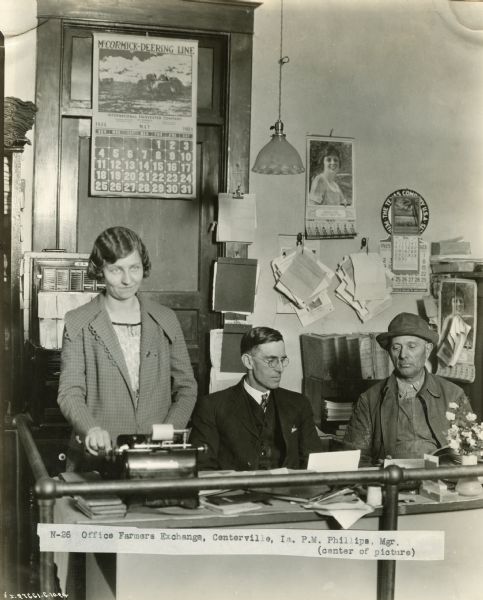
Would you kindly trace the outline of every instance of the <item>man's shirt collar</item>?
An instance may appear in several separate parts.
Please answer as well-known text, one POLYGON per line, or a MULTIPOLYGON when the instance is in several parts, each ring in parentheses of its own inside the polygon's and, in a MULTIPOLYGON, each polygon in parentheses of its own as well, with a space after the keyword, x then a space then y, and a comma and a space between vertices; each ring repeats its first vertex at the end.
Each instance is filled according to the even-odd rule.
POLYGON ((251 397, 253 397, 256 402, 257 402, 260 406, 262 402, 262 396, 269 392, 269 390, 268 390, 264 392, 256 389, 249 385, 246 379, 246 377, 243 381, 244 388, 251 397))

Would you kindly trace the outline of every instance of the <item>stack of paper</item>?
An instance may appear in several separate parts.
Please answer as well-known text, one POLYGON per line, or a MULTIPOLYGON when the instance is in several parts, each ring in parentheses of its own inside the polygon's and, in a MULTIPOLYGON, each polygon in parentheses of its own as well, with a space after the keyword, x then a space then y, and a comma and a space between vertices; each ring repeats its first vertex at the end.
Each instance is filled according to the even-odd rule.
POLYGON ((78 496, 74 496, 74 503, 76 507, 87 516, 90 518, 115 517, 124 517, 127 511, 127 507, 118 496, 103 495, 86 497, 78 496))
POLYGON ((353 406, 353 402, 335 402, 330 400, 324 399, 323 402, 323 408, 326 421, 349 421, 352 414, 353 406))
POLYGON ((260 509, 265 505, 270 504, 269 500, 270 496, 264 492, 239 490, 232 490, 218 494, 214 494, 206 496, 202 499, 202 506, 216 513, 227 515, 235 515, 260 509))
POLYGON ((430 259, 432 271, 436 273, 463 272, 470 272, 474 271, 476 263, 481 261, 471 255, 471 250, 470 243, 466 241, 465 242, 461 236, 456 238, 431 243, 431 257, 430 259))
POLYGON ((345 302, 355 310, 361 321, 365 322, 387 309, 391 303, 391 280, 393 276, 384 266, 381 256, 377 253, 365 253, 361 252, 345 256, 335 272, 341 282, 335 292, 337 297, 345 302))
MULTIPOLYGON (((83 513, 90 518, 120 517, 124 517, 127 511, 126 505, 119 496, 112 494, 99 494, 90 496, 74 496, 74 505, 83 513)), ((96 471, 90 472, 67 472, 59 474, 59 478, 67 482, 76 483, 80 483, 102 481, 101 475, 96 471)))
POLYGON ((275 288, 289 299, 303 326, 307 325, 325 316, 335 309, 328 295, 328 288, 334 275, 333 271, 326 266, 310 251, 304 251, 303 246, 273 260, 271 264, 276 283, 275 288))

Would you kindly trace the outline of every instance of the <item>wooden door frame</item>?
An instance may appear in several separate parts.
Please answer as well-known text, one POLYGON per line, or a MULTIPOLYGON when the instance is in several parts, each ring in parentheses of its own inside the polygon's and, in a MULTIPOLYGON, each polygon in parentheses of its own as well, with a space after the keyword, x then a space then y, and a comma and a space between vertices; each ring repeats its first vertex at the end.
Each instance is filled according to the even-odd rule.
POLYGON ((251 88, 254 9, 261 3, 235 0, 213 1, 209 2, 180 0, 143 0, 142 4, 126 0, 85 0, 81 4, 74 0, 38 0, 38 12, 39 24, 37 42, 37 63, 36 102, 38 110, 36 119, 35 138, 33 223, 32 250, 37 251, 47 248, 58 248, 76 222, 62 210, 62 187, 60 179, 62 150, 60 142, 62 122, 61 105, 62 86, 63 34, 64 27, 69 24, 90 24, 96 27, 113 28, 113 23, 125 26, 144 26, 150 30, 164 29, 181 36, 185 33, 202 32, 227 36, 227 70, 228 74, 222 172, 219 191, 233 191, 239 186, 248 191, 251 105, 251 88))

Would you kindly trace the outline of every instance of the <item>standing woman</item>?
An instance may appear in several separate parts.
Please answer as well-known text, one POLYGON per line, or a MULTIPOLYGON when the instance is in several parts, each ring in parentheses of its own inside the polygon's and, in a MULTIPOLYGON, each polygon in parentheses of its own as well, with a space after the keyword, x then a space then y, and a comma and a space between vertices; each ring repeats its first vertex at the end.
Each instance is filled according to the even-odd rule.
POLYGON ((345 206, 349 205, 341 189, 336 181, 336 176, 340 168, 341 162, 340 155, 337 149, 333 146, 329 144, 322 158, 322 172, 315 176, 312 182, 310 189, 309 198, 312 204, 325 205, 340 205, 345 206))
POLYGON ((87 455, 96 456, 110 451, 119 434, 134 433, 150 433, 154 423, 171 423, 175 428, 184 428, 188 422, 196 400, 197 388, 180 324, 172 310, 137 294, 143 279, 149 276, 151 264, 147 249, 138 235, 128 228, 117 226, 105 230, 96 238, 89 260, 87 275, 105 284, 105 290, 90 302, 66 314, 61 359, 61 369, 58 397, 60 409, 74 430, 69 453, 69 469, 78 470, 88 467, 87 455))

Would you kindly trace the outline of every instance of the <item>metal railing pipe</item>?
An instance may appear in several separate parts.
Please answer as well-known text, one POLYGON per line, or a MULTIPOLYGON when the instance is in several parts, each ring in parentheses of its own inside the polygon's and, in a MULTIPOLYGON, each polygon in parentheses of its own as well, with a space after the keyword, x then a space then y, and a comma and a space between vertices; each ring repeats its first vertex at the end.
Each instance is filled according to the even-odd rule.
POLYGON ((35 481, 49 477, 47 470, 33 438, 32 434, 30 430, 30 425, 32 421, 30 415, 26 414, 17 414, 14 419, 14 423, 17 429, 21 442, 26 454, 27 459, 32 470, 35 481))
MULTIPOLYGON (((158 494, 165 497, 212 489, 269 488, 323 484, 334 485, 379 483, 385 486, 385 490, 380 529, 388 531, 397 530, 399 485, 403 482, 483 476, 483 466, 452 466, 423 469, 403 469, 394 465, 379 470, 369 469, 346 472, 320 473, 292 473, 283 475, 261 474, 243 474, 231 476, 222 475, 205 478, 178 479, 108 480, 92 482, 66 482, 49 477, 43 461, 30 430, 31 419, 28 415, 22 414, 16 416, 14 421, 35 479, 35 492, 38 498, 40 523, 52 523, 55 498, 66 496, 83 495, 88 496, 97 494, 140 495, 158 494)), ((378 560, 377 600, 394 600, 396 560, 378 560)), ((53 552, 41 552, 40 573, 41 589, 45 591, 55 591, 55 578, 53 552)))

